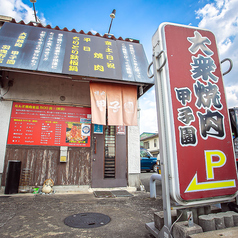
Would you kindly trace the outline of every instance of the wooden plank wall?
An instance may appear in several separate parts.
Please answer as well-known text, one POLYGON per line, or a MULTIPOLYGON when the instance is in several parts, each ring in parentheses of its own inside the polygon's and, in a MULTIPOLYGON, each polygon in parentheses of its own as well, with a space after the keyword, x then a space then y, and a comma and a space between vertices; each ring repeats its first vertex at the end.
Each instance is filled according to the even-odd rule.
POLYGON ((60 162, 60 147, 48 147, 26 146, 14 146, 8 145, 6 151, 3 175, 2 176, 2 186, 5 186, 5 182, 6 178, 8 162, 10 160, 20 160, 22 163, 21 168, 31 169, 30 186, 42 186, 46 179, 50 178, 54 181, 54 185, 91 185, 91 148, 69 148, 68 154, 68 158, 67 162, 60 162))

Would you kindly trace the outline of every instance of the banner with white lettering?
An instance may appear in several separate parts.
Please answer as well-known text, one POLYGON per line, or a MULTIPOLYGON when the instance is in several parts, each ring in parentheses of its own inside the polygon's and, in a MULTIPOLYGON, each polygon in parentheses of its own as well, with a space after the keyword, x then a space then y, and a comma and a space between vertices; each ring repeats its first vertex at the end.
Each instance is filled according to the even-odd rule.
POLYGON ((104 84, 96 83, 90 83, 90 90, 91 102, 92 118, 92 122, 93 124, 106 125, 106 87, 104 87, 104 84))
POLYGON ((109 125, 116 125, 133 126, 137 125, 137 86, 127 85, 110 84, 102 83, 90 83, 91 104, 92 116, 92 124, 109 125), (107 105, 108 118, 106 124, 106 107, 107 105))
POLYGON ((107 85, 107 100, 108 118, 108 125, 123 125, 122 102, 122 88, 120 85, 116 85, 110 84, 111 85, 107 85))
POLYGON ((137 124, 137 87, 133 85, 129 85, 125 87, 124 86, 122 92, 123 112, 123 124, 127 126, 136 126, 137 124))

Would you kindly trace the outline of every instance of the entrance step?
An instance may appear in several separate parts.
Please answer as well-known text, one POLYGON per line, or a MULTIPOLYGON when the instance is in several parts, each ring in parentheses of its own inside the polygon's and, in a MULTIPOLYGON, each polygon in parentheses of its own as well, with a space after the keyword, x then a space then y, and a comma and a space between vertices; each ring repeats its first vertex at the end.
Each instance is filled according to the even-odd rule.
POLYGON ((111 191, 94 191, 94 193, 95 197, 100 198, 108 198, 123 197, 129 197, 134 196, 126 190, 113 190, 111 191))

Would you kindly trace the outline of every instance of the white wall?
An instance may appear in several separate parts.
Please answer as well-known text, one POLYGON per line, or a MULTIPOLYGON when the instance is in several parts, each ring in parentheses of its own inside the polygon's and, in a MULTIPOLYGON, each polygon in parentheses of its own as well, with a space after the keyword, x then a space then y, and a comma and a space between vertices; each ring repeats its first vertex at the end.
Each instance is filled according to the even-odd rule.
POLYGON ((8 101, 0 101, 0 173, 3 173, 4 163, 6 148, 7 139, 8 135, 8 130, 10 118, 12 105, 12 102, 8 101))
POLYGON ((139 126, 129 126, 128 129, 128 172, 129 174, 136 173, 140 173, 140 142, 139 137, 140 135, 139 130, 139 126))
POLYGON ((68 79, 62 78, 41 76, 37 75, 23 74, 9 72, 7 76, 9 80, 13 80, 13 86, 7 91, 7 80, 4 84, 4 89, 2 89, 2 94, 7 93, 4 95, 4 99, 9 100, 17 100, 15 101, 24 100, 31 102, 49 103, 58 104, 78 104, 90 107, 90 95, 89 82, 82 81, 78 82, 72 81, 72 79, 68 79), (65 101, 60 101, 60 96, 65 96, 65 101))

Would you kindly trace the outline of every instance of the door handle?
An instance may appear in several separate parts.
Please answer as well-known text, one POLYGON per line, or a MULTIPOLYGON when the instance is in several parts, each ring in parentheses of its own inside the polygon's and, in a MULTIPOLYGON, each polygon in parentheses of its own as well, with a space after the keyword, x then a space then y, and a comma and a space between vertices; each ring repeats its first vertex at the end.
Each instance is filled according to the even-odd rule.
POLYGON ((94 137, 94 143, 93 141, 94 145, 94 154, 98 153, 97 152, 97 139, 98 138, 94 137))

